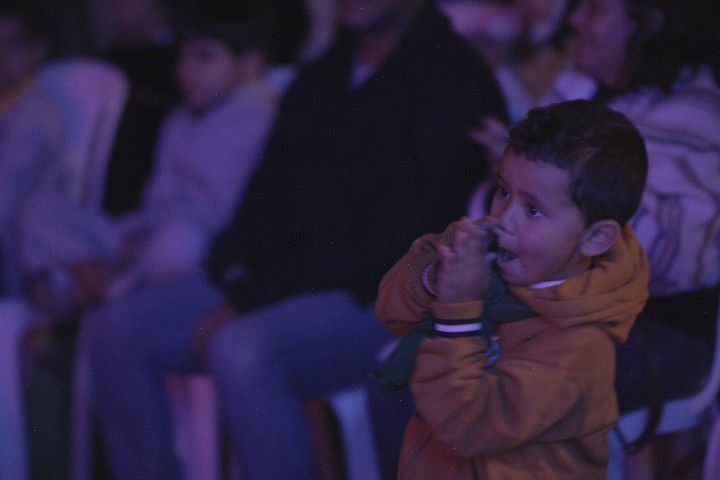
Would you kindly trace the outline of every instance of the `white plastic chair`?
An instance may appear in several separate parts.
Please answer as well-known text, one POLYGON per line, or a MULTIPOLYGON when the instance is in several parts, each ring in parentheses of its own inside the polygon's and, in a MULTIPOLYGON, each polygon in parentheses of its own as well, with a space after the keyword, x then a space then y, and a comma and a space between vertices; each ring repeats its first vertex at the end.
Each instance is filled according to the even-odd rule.
MULTIPOLYGON (((38 74, 37 82, 58 104, 66 127, 63 158, 72 183, 73 197, 86 206, 100 209, 109 155, 128 91, 128 85, 124 75, 114 67, 99 61, 86 59, 74 59, 55 62, 44 67, 38 74)), ((0 415, 0 479, 22 480, 28 477, 28 470, 22 399, 22 384, 19 351, 22 341, 30 328, 50 321, 19 299, 0 301, 0 327, 2 331, 0 343, 1 370, 0 415), (12 448, 2 447, 4 443, 12 444, 12 448)))
POLYGON ((341 428, 346 478, 350 480, 380 480, 381 477, 375 450, 375 445, 367 397, 367 390, 361 386, 334 393, 328 400, 338 419, 341 428))
POLYGON ((64 144, 66 168, 71 172, 72 190, 75 199, 87 206, 101 208, 105 181, 105 176, 112 146, 128 94, 128 83, 123 73, 114 66, 94 59, 76 58, 50 63, 42 68, 37 77, 37 83, 50 93, 61 109, 66 130, 64 144))
POLYGON ((10 480, 23 480, 28 478, 28 467, 26 457, 26 438, 25 434, 23 397, 21 375, 20 347, 22 339, 31 320, 27 306, 23 302, 13 301, 2 301, 0 305, 0 478, 10 480))
MULTIPOLYGON (((167 376, 167 384, 174 422, 174 449, 183 466, 186 478, 194 480, 221 480, 223 469, 221 463, 221 440, 218 411, 212 379, 206 375, 196 374, 190 375, 172 374, 167 376)), ((373 435, 365 388, 356 387, 334 393, 327 399, 340 424, 344 447, 346 478, 350 480, 381 480, 374 449, 373 435)), ((71 464, 72 468, 71 480, 90 480, 92 471, 92 458, 95 415, 89 369, 85 353, 79 349, 76 361, 73 394, 73 420, 71 464)), ((235 480, 241 480, 241 473, 231 466, 229 477, 235 480)))
MULTIPOLYGON (((668 401, 663 405, 656 429, 656 434, 664 434, 689 430, 706 420, 717 417, 718 405, 717 397, 720 390, 720 312, 717 314, 714 354, 708 378, 702 389, 692 396, 668 401)), ((620 418, 616 427, 608 436, 608 442, 610 458, 608 468, 608 479, 613 480, 623 480, 622 466, 625 455, 623 448, 623 442, 619 436, 618 430, 626 442, 632 441, 641 435, 648 419, 649 411, 645 407, 625 414, 620 418)), ((717 453, 720 448, 718 434, 714 443, 707 449, 717 453)))
MULTIPOLYGON (((186 478, 194 480, 218 480, 222 479, 221 450, 221 439, 218 427, 219 421, 212 379, 208 375, 194 374, 190 375, 170 374, 167 378, 167 387, 170 400, 174 425, 174 451, 182 463, 186 478)), ((95 400, 85 343, 81 337, 77 343, 73 382, 71 448, 71 480, 89 480, 93 478, 95 429, 98 420, 95 405, 95 400)))
POLYGON ((716 416, 711 429, 706 446, 703 473, 703 480, 720 480, 720 416, 716 416))
MULTIPOLYGON (((211 377, 199 375, 189 376, 172 376, 168 378, 175 423, 175 448, 184 465, 187 479, 210 480, 220 480, 219 435, 214 390, 211 377)), ((345 473, 348 480, 381 480, 375 454, 372 427, 369 414, 366 389, 362 387, 352 387, 347 389, 333 393, 327 399, 340 424, 343 448, 345 473)), ((234 480, 240 480, 241 474, 231 470, 230 477, 234 480)))

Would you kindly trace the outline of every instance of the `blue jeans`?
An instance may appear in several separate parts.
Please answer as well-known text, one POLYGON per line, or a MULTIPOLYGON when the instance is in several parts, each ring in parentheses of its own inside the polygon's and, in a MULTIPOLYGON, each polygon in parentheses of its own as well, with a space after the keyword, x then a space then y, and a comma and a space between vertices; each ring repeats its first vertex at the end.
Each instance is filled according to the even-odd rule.
MULTIPOLYGON (((210 372, 215 381, 223 419, 227 422, 232 441, 248 479, 312 479, 309 436, 300 402, 353 385, 362 384, 375 366, 377 351, 391 338, 378 324, 371 307, 360 308, 343 289, 293 297, 246 314, 219 329, 209 343, 208 356, 210 372)), ((94 384, 97 393, 102 435, 112 469, 118 480, 183 478, 172 450, 172 426, 165 384, 165 373, 199 371, 200 363, 190 352, 191 335, 197 319, 223 298, 199 273, 173 279, 99 309, 86 319, 82 336, 88 348, 94 384)))

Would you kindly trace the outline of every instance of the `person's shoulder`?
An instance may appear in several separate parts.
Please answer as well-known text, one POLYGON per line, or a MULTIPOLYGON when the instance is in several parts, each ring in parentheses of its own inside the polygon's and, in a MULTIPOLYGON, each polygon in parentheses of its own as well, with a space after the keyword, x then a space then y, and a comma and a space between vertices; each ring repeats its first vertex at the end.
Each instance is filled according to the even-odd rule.
POLYGON ((425 54, 431 55, 436 73, 476 80, 493 76, 490 68, 478 53, 465 40, 452 30, 450 23, 441 12, 433 10, 427 15, 432 19, 427 22, 431 23, 426 32, 422 32, 425 36, 424 40, 429 46, 425 54), (468 73, 473 76, 468 78, 468 73))
POLYGON ((680 80, 668 94, 661 97, 656 101, 646 115, 645 121, 652 125, 681 134, 696 137, 707 137, 707 140, 717 144, 717 133, 720 129, 720 89, 709 72, 701 69, 692 75, 688 73, 688 77, 680 80))
POLYGON ((417 77, 416 86, 434 104, 448 104, 464 110, 473 110, 476 116, 481 113, 503 116, 505 111, 500 89, 491 69, 478 53, 462 38, 452 30, 448 20, 438 11, 431 10, 426 16, 426 26, 415 31, 415 35, 419 37, 416 44, 417 51, 413 55, 422 60, 414 60, 419 67, 416 72, 417 77))
POLYGON ((315 88, 317 84, 322 84, 334 81, 342 75, 343 67, 349 65, 352 61, 354 46, 354 37, 351 33, 341 29, 337 34, 334 40, 320 56, 313 60, 306 63, 300 63, 293 66, 295 72, 292 80, 289 84, 288 93, 304 88, 315 88))

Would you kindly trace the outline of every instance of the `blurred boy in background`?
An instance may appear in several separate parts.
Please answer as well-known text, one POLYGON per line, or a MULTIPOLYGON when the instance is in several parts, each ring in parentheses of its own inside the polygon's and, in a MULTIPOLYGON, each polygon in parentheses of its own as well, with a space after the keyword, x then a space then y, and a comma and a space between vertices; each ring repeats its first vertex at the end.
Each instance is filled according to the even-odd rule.
POLYGON ((82 306, 109 297, 119 297, 145 283, 196 267, 210 239, 228 220, 254 170, 275 115, 279 93, 265 81, 267 33, 265 25, 259 21, 236 18, 229 12, 208 7, 195 11, 191 25, 184 32, 177 64, 177 81, 183 96, 183 104, 171 112, 163 123, 157 148, 153 174, 144 192, 141 208, 116 220, 105 218, 71 203, 58 201, 52 195, 39 197, 29 206, 20 230, 23 246, 23 267, 36 278, 35 298, 46 310, 55 311, 82 306), (70 276, 64 289, 56 290, 42 282, 44 271, 65 270, 70 276))

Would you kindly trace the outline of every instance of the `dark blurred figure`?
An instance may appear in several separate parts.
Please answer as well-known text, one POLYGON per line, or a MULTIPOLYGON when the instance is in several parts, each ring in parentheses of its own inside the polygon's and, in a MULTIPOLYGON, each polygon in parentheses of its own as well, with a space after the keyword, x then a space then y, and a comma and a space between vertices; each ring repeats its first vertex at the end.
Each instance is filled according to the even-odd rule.
POLYGON ((503 115, 504 104, 490 71, 461 39, 452 33, 445 19, 431 3, 418 0, 344 0, 339 4, 344 31, 322 57, 302 71, 283 99, 280 113, 260 164, 243 201, 225 231, 215 238, 205 273, 179 277, 113 303, 87 317, 84 326, 103 419, 103 434, 118 478, 177 478, 181 474, 171 448, 171 421, 165 397, 165 372, 174 370, 191 371, 207 365, 215 381, 218 398, 247 479, 312 479, 310 443, 301 402, 352 386, 363 385, 376 364, 376 355, 391 337, 374 318, 373 305, 380 277, 423 231, 435 231, 461 214, 470 191, 484 173, 483 153, 465 135, 478 114, 503 115))
POLYGON ((32 3, 42 10, 47 19, 49 27, 49 35, 51 42, 50 57, 66 57, 86 54, 90 53, 92 37, 87 20, 87 4, 89 0, 31 0, 32 3))
POLYGON ((131 87, 124 114, 119 127, 107 173, 104 206, 107 212, 114 215, 134 210, 139 206, 142 189, 151 171, 153 152, 161 121, 173 105, 179 101, 179 95, 174 78, 174 63, 176 54, 175 33, 169 4, 164 0, 111 0, 110 5, 113 25, 117 32, 116 44, 100 55, 103 59, 120 67, 128 77, 131 87))

